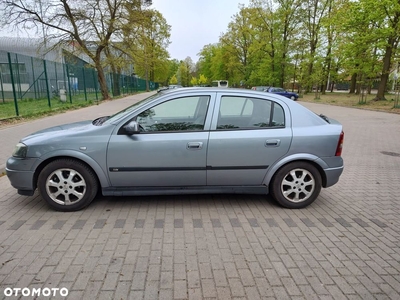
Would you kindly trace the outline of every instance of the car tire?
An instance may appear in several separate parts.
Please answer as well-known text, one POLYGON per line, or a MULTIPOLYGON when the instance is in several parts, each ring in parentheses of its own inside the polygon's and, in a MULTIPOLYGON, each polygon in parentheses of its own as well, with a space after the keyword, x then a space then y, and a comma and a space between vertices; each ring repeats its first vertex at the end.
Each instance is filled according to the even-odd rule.
POLYGON ((276 172, 272 180, 270 190, 272 196, 278 203, 284 207, 292 209, 298 209, 303 208, 311 204, 318 196, 321 190, 322 184, 321 174, 319 172, 311 163, 303 162, 293 162, 284 166, 276 172))
POLYGON ((296 101, 296 97, 295 96, 291 96, 290 99, 294 101, 296 101))
POLYGON ((96 196, 99 186, 97 178, 94 172, 87 166, 81 162, 73 159, 58 159, 51 162, 43 168, 38 177, 38 189, 43 199, 47 202, 49 206, 56 210, 66 212, 79 210, 89 205, 96 196))

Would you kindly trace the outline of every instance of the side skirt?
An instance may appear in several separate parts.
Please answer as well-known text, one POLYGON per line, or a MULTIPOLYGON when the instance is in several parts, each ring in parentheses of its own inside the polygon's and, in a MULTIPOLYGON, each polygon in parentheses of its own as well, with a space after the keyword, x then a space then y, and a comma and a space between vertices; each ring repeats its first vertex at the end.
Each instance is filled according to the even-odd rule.
POLYGON ((133 196, 156 195, 168 195, 191 194, 268 194, 268 190, 267 186, 261 185, 263 186, 219 186, 187 187, 134 187, 136 188, 128 187, 111 187, 102 189, 102 194, 105 196, 133 196))

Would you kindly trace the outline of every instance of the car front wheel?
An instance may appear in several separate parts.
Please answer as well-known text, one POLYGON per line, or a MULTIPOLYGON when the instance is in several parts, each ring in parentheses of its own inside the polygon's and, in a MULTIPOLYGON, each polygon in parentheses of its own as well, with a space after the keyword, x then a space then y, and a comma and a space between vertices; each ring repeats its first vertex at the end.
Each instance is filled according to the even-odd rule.
POLYGON ((98 186, 98 182, 96 176, 91 169, 84 164, 74 159, 59 159, 49 163, 47 166, 45 166, 39 175, 38 180, 38 189, 43 199, 54 209, 60 211, 77 211, 89 205, 97 194, 98 186))
POLYGON ((314 166, 306 162, 294 162, 286 165, 277 171, 273 178, 270 190, 273 197, 278 203, 287 208, 303 208, 311 204, 318 196, 321 190, 322 182, 320 173, 314 166))
POLYGON ((290 99, 294 101, 296 101, 296 97, 295 96, 291 96, 290 99))

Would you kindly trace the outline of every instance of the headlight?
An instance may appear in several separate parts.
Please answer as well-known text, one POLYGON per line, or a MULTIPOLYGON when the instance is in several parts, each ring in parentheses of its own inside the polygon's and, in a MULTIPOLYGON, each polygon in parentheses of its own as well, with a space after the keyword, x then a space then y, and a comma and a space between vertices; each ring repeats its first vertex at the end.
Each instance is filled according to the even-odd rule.
POLYGON ((25 144, 21 143, 18 143, 15 148, 12 155, 14 157, 21 158, 25 158, 27 154, 27 150, 28 148, 25 144))

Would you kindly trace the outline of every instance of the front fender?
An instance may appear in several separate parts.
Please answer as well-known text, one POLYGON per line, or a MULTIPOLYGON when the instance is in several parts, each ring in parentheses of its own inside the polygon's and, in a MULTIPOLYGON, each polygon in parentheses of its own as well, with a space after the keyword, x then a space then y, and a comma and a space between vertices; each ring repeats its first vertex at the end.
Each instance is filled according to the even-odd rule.
POLYGON ((269 186, 269 184, 272 178, 278 169, 279 169, 283 166, 293 161, 310 161, 317 164, 318 165, 323 169, 325 169, 329 167, 323 160, 316 156, 308 153, 299 153, 297 154, 293 154, 285 157, 281 159, 276 163, 269 168, 264 178, 263 183, 264 185, 269 186))
MULTIPOLYGON (((91 157, 85 153, 79 151, 73 150, 57 150, 55 151, 49 152, 40 157, 40 160, 37 160, 37 163, 33 166, 33 170, 37 170, 41 166, 46 163, 46 161, 55 159, 60 158, 70 158, 77 159, 82 161, 92 168, 99 180, 101 187, 106 187, 110 186, 110 183, 107 174, 103 168, 91 157)), ((104 160, 105 162, 105 157, 104 160)))

